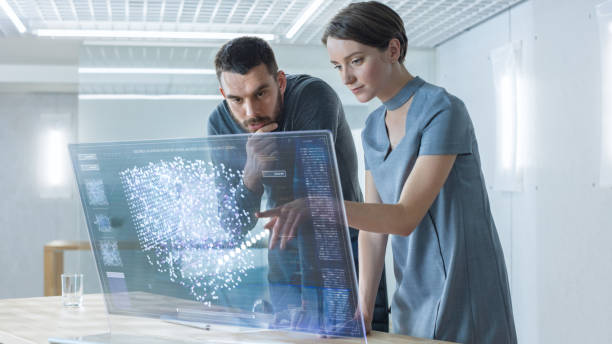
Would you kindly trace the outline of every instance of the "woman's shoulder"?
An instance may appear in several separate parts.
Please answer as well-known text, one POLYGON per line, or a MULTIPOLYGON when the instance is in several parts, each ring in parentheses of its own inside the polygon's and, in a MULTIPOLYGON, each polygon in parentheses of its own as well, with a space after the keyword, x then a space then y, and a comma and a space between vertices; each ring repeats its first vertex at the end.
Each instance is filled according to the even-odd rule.
POLYGON ((435 109, 434 113, 445 110, 451 110, 464 107, 463 101, 454 95, 449 92, 443 87, 439 86, 429 83, 425 82, 419 91, 419 92, 424 99, 425 100, 424 105, 428 108, 433 108, 435 109))

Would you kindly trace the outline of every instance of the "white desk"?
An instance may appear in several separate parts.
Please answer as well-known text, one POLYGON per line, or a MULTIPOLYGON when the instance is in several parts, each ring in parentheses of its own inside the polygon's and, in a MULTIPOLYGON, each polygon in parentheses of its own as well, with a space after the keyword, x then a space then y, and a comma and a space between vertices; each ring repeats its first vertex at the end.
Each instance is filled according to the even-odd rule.
MULTIPOLYGON (((109 322, 102 295, 98 294, 85 295, 83 307, 75 309, 65 308, 61 305, 61 297, 45 297, 18 299, 0 299, 0 344, 47 343, 48 337, 58 337, 67 338, 104 333, 109 331, 109 322)), ((291 343, 333 343, 338 344, 359 343, 360 340, 341 338, 327 339, 308 334, 291 334, 291 339, 287 338, 287 333, 282 331, 262 330, 251 332, 243 332, 229 331, 228 327, 213 325, 210 331, 172 324, 154 319, 117 316, 113 316, 113 323, 120 323, 128 329, 138 329, 149 335, 162 336, 170 336, 174 333, 179 333, 187 338, 195 339, 200 338, 204 340, 218 339, 224 342, 234 341, 238 343, 246 341, 250 343, 278 343, 282 342, 291 343)), ((378 332, 373 332, 368 338, 368 344, 400 344, 449 343, 444 342, 378 332)))

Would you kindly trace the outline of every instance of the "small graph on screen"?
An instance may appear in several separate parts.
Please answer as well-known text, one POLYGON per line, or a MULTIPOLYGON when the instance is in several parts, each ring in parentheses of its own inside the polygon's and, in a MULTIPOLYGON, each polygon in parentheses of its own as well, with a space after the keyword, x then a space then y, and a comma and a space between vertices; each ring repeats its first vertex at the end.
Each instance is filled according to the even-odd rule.
POLYGON ((104 189, 104 185, 102 180, 98 179, 92 179, 85 181, 85 185, 88 199, 91 206, 98 207, 104 207, 109 205, 104 189))
POLYGON ((103 265, 111 267, 118 267, 122 266, 122 261, 119 252, 118 245, 117 241, 113 240, 99 240, 100 249, 102 254, 103 265))

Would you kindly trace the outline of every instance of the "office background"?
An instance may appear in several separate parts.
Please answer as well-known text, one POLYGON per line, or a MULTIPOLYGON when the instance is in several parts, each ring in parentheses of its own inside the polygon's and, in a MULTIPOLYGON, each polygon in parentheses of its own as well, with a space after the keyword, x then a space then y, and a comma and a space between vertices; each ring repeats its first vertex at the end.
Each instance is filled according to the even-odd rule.
MULTIPOLYGON (((417 37, 409 48, 405 64, 412 73, 445 88, 465 102, 474 122, 492 207, 508 267, 516 325, 520 343, 581 343, 612 342, 612 296, 612 249, 612 188, 605 183, 607 171, 606 137, 612 136, 612 128, 606 128, 606 111, 605 74, 612 57, 603 41, 612 39, 612 25, 606 34, 597 11, 600 0, 532 0, 524 1, 497 1, 505 6, 500 12, 492 12, 455 34, 432 41, 417 37), (515 96, 515 125, 511 139, 515 158, 510 187, 499 178, 499 148, 508 142, 501 142, 492 52, 509 44, 518 49, 515 96)), ((0 158, 0 246, 0 298, 43 296, 43 245, 52 240, 88 240, 81 207, 68 162, 49 168, 47 130, 60 127, 68 142, 86 142, 153 139, 202 136, 206 131, 207 116, 220 100, 184 99, 92 99, 82 95, 107 94, 182 94, 189 90, 214 95, 217 87, 214 75, 180 76, 114 76, 79 73, 79 68, 110 66, 138 66, 210 68, 220 41, 190 45, 122 42, 49 38, 15 34, 9 19, 0 12, 0 158), (63 187, 44 185, 50 168, 65 176, 63 187)), ((325 79, 340 95, 356 139, 368 113, 379 105, 376 101, 364 105, 356 102, 329 63, 326 49, 315 39, 306 44, 284 40, 272 43, 280 68, 289 73, 307 73, 325 79)), ((83 271, 86 276, 86 293, 99 291, 90 252, 67 252, 65 271, 83 271)), ((407 1, 387 1, 391 7, 404 6, 407 1)))

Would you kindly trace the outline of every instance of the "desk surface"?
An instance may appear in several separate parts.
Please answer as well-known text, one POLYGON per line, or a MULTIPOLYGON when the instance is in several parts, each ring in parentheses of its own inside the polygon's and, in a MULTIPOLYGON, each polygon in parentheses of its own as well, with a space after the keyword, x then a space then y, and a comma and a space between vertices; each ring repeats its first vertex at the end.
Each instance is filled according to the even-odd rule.
MULTIPOLYGON (((48 337, 72 337, 104 333, 109 331, 109 318, 106 312, 102 295, 85 295, 83 307, 75 309, 61 307, 61 297, 46 297, 19 299, 6 299, 0 300, 0 344, 17 343, 47 343, 48 337)), ((265 330, 238 332, 222 326, 214 326, 210 331, 167 323, 160 320, 152 319, 117 316, 112 316, 113 334, 118 327, 124 327, 130 330, 139 329, 148 335, 169 336, 173 333, 179 333, 186 338, 208 341, 212 339, 220 339, 224 342, 240 342, 246 340, 251 343, 278 343, 282 342, 297 343, 311 343, 315 338, 317 343, 359 343, 359 340, 349 339, 326 339, 315 337, 309 334, 292 334, 289 340, 285 332, 265 330)), ((378 332, 374 332, 367 338, 369 344, 390 344, 403 343, 410 344, 439 343, 449 343, 378 332)))

